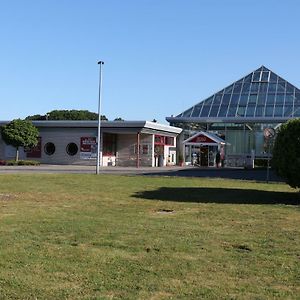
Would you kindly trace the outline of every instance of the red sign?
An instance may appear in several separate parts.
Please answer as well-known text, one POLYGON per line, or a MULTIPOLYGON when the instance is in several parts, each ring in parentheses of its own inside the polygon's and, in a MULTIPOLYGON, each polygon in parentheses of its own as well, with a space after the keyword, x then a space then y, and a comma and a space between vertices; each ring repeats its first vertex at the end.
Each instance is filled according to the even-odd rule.
POLYGON ((24 149, 24 150, 26 153, 27 158, 41 158, 41 137, 38 137, 38 141, 37 145, 31 148, 24 149))
POLYGON ((201 135, 197 136, 188 142, 195 143, 216 143, 216 142, 204 135, 201 135))
POLYGON ((80 158, 83 159, 92 159, 97 157, 97 148, 96 137, 81 137, 80 148, 80 158))
POLYGON ((91 152, 93 147, 96 145, 96 137, 81 137, 80 150, 82 152, 91 152))

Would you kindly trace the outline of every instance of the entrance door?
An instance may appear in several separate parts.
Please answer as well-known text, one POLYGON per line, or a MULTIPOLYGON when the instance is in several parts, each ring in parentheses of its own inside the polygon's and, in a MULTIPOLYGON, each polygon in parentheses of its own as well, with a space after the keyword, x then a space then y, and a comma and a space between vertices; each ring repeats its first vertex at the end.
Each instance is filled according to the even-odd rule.
POLYGON ((204 166, 207 167, 208 165, 209 158, 208 151, 208 146, 201 146, 200 151, 200 166, 204 166))

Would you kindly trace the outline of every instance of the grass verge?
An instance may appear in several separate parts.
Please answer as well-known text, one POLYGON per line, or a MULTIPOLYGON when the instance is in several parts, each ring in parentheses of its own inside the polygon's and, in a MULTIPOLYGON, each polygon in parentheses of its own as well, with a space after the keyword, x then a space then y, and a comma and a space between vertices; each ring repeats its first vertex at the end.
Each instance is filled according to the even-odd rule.
POLYGON ((102 175, 0 175, 0 299, 201 299, 299 299, 300 291, 300 214, 298 193, 284 184, 268 184, 233 180, 102 175))

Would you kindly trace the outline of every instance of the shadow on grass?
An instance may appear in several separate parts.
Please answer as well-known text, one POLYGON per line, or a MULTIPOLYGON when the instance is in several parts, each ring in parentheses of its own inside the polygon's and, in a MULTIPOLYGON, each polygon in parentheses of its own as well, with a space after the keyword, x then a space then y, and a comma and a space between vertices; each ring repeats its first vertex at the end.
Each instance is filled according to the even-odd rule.
POLYGON ((143 191, 135 193, 132 197, 153 200, 200 203, 216 203, 239 204, 276 204, 299 205, 300 201, 300 196, 296 193, 264 191, 246 189, 202 188, 169 188, 166 187, 151 191, 143 191))

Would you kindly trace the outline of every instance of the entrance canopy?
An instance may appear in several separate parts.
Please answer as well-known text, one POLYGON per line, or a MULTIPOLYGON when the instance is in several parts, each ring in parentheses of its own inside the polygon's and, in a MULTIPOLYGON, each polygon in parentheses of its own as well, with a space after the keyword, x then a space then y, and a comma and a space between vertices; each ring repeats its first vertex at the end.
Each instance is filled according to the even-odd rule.
POLYGON ((205 131, 201 131, 197 133, 184 141, 183 142, 184 145, 193 145, 208 146, 212 146, 225 145, 226 144, 224 140, 218 136, 212 133, 204 132, 205 131))

